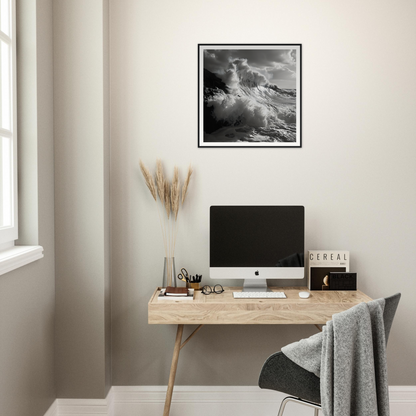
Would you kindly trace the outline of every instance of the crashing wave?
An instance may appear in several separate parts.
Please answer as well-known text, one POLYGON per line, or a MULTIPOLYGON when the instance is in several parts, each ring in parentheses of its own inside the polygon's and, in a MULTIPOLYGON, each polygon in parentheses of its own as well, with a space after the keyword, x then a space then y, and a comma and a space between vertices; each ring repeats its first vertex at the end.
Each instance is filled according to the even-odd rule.
POLYGON ((221 88, 218 83, 213 84, 213 74, 209 73, 211 88, 205 84, 204 105, 204 122, 211 125, 211 130, 205 130, 209 135, 208 141, 296 141, 296 90, 282 89, 272 84, 266 84, 260 85, 251 79, 241 79, 233 87, 221 88))

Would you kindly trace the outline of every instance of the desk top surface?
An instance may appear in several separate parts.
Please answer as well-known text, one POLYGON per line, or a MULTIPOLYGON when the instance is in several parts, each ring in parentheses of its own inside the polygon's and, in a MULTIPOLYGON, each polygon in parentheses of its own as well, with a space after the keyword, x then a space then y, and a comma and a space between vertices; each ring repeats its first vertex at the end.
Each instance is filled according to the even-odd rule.
POLYGON ((272 287, 272 291, 282 291, 286 293, 287 299, 234 299, 232 291, 241 291, 242 287, 224 287, 224 293, 218 294, 203 295, 200 291, 195 291, 194 301, 174 300, 161 301, 156 298, 161 288, 155 290, 148 304, 148 324, 296 324, 323 324, 332 319, 332 315, 348 309, 362 302, 373 300, 361 291, 310 291, 305 287, 286 287, 282 288, 272 287), (300 291, 309 291, 312 295, 307 299, 302 299, 298 296, 300 291))

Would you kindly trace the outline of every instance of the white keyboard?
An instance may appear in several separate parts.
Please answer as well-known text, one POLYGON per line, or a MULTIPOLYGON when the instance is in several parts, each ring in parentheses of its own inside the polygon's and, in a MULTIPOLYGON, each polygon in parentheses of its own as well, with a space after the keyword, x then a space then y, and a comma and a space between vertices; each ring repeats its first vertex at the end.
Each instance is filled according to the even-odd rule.
POLYGON ((247 298, 260 299, 279 299, 286 298, 286 296, 284 292, 233 292, 233 297, 237 299, 247 298))

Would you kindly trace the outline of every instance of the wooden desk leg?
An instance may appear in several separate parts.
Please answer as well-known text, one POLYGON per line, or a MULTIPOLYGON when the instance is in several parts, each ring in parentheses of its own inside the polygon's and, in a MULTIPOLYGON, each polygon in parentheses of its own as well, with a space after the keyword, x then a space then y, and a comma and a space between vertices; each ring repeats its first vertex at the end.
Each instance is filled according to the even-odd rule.
POLYGON ((178 325, 173 355, 171 366, 169 379, 166 397, 164 409, 163 416, 169 416, 170 409, 175 379, 178 361, 181 344, 182 336, 184 328, 183 324, 178 325))

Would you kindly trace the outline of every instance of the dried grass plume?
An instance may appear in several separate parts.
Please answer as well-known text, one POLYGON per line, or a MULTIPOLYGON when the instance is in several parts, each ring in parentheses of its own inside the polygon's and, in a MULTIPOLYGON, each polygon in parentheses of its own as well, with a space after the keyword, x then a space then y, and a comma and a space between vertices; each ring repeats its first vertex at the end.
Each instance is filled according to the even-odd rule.
POLYGON ((144 177, 145 181, 145 182, 153 197, 156 202, 157 199, 156 189, 153 177, 150 172, 146 167, 140 159, 140 168, 144 177))
POLYGON ((191 165, 189 165, 189 166, 186 179, 185 180, 182 190, 182 205, 184 202, 186 197, 189 184, 191 176, 193 172, 193 169, 191 165))
POLYGON ((163 205, 164 203, 165 199, 164 192, 165 194, 164 184, 165 180, 164 176, 163 167, 162 163, 160 159, 157 159, 156 164, 156 184, 159 197, 163 205))
POLYGON ((170 207, 170 188, 169 183, 166 179, 164 182, 164 204, 167 215, 168 220, 170 216, 171 205, 170 207))
POLYGON ((175 166, 174 170, 174 174, 171 187, 171 203, 172 213, 175 217, 175 222, 177 219, 179 209, 180 191, 179 175, 179 171, 177 167, 175 166))

